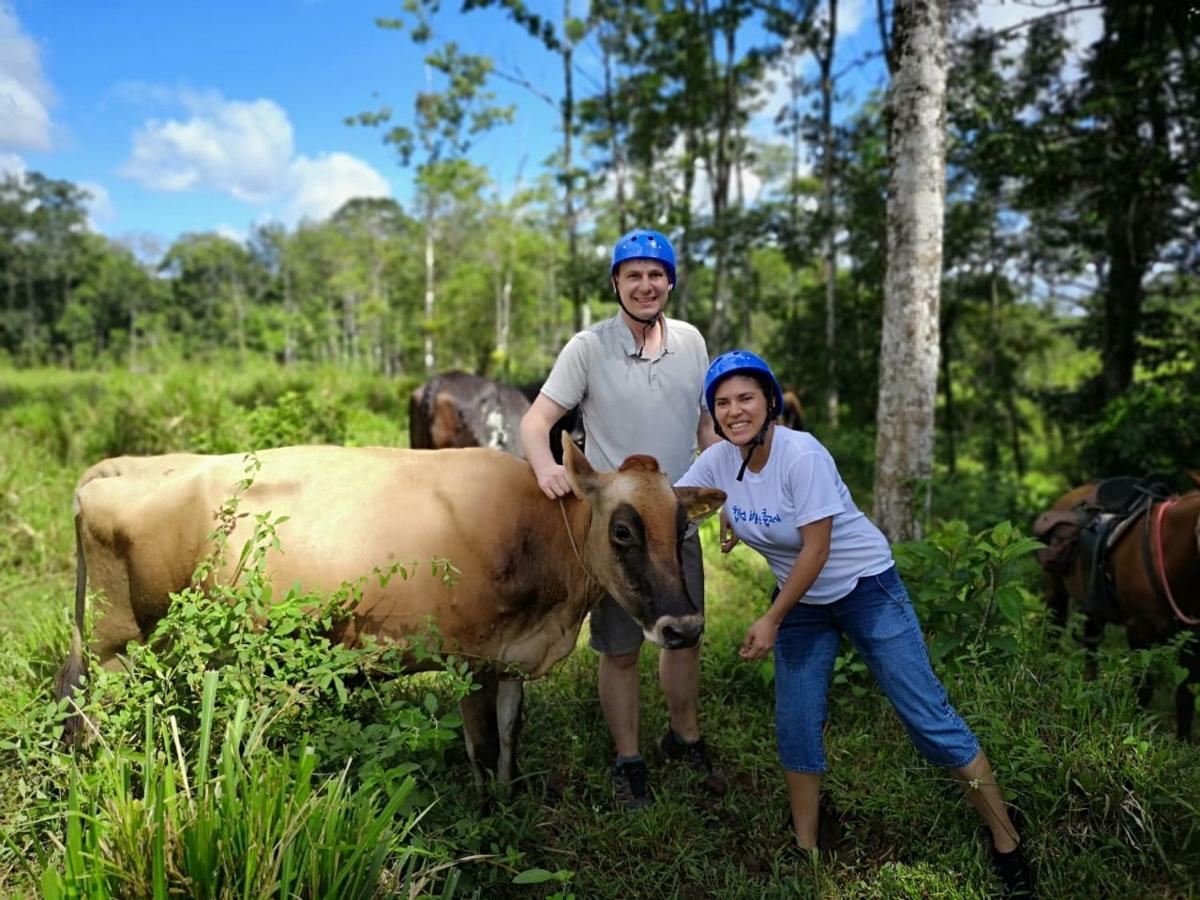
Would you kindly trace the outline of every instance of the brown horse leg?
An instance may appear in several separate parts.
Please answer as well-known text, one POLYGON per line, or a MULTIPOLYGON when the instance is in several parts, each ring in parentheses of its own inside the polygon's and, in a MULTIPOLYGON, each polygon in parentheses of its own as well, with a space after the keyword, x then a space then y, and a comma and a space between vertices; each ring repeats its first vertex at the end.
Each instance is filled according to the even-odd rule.
POLYGON ((1187 670, 1187 675, 1176 689, 1175 703, 1178 738, 1183 741, 1190 741, 1195 713, 1196 700, 1193 685, 1200 686, 1200 632, 1193 632, 1180 649, 1179 664, 1187 670))
POLYGON ((1060 575, 1043 570, 1042 576, 1043 596, 1049 610, 1051 624, 1061 631, 1066 626, 1069 608, 1069 598, 1064 579, 1060 575))
POLYGON ((1102 641, 1105 623, 1101 620, 1092 616, 1087 616, 1084 623, 1084 634, 1081 642, 1085 649, 1084 678, 1088 682, 1096 679, 1097 673, 1097 662, 1098 648, 1102 641))
MULTIPOLYGON (((1158 643, 1155 635, 1143 621, 1139 621, 1128 624, 1126 630, 1128 645, 1131 651, 1135 651, 1149 648, 1158 643)), ((1135 686, 1138 705, 1143 710, 1149 710, 1155 686, 1155 680, 1151 671, 1146 671, 1139 677, 1135 686)))

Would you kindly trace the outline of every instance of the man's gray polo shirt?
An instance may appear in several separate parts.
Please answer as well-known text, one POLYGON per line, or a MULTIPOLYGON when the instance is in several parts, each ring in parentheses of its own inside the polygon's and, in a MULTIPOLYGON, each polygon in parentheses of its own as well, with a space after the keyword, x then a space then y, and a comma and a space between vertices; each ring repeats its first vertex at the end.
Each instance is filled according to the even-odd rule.
POLYGON ((672 484, 683 475, 693 460, 708 361, 705 342, 698 330, 684 321, 664 318, 663 349, 655 359, 641 357, 632 333, 619 314, 575 335, 562 350, 540 392, 567 409, 579 406, 586 435, 586 458, 599 470, 615 470, 630 454, 648 454, 654 456, 672 484))

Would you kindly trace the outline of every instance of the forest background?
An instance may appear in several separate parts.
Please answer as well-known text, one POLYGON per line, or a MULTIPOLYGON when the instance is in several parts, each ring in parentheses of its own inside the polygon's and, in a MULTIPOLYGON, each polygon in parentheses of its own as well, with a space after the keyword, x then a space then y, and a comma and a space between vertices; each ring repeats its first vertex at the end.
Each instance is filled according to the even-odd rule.
MULTIPOLYGON (((545 159, 522 161, 503 185, 471 155, 518 112, 495 98, 494 84, 523 80, 466 45, 439 38, 437 4, 415 3, 379 24, 426 63, 427 89, 388 108, 345 109, 348 125, 375 128, 413 178, 410 198, 354 198, 326 218, 258 225, 244 241, 213 232, 184 234, 154 258, 90 229, 85 188, 47 172, 23 171, 0 182, 0 408, 6 428, 0 514, 13 640, 5 658, 5 752, 24 774, 6 787, 3 859, 11 884, 71 869, 72 848, 116 871, 136 864, 105 846, 46 838, 90 800, 120 823, 100 773, 67 799, 64 757, 53 748, 57 713, 41 702, 67 633, 46 599, 66 596, 71 561, 66 512, 72 478, 101 455, 181 449, 229 451, 289 442, 404 443, 407 391, 432 373, 457 367, 514 383, 540 380, 572 332, 611 312, 607 248, 628 227, 651 224, 676 240, 681 277, 668 311, 699 326, 713 354, 738 345, 761 351, 803 399, 810 428, 831 448, 860 505, 870 508, 876 448, 899 423, 878 416, 887 259, 888 113, 882 91, 850 104, 839 85, 867 66, 894 67, 889 3, 878 4, 879 46, 847 59, 836 56, 837 3, 595 3, 542 15, 516 2, 467 2, 452 14, 469 18, 485 6, 561 64, 561 85, 519 84, 557 116, 559 149, 545 159), (580 78, 574 59, 584 46, 602 61, 602 79, 580 78), (768 105, 776 127, 768 137, 747 127, 768 105)), ((929 506, 914 511, 928 537, 906 559, 906 576, 923 576, 918 605, 955 694, 977 697, 1003 773, 1042 818, 1034 851, 1059 896, 1090 895, 1083 883, 1102 876, 1116 895, 1194 891, 1200 856, 1195 830, 1195 749, 1172 745, 1132 702, 1131 673, 1173 672, 1169 655, 1109 653, 1107 681, 1085 689, 1070 640, 1049 649, 1026 547, 1013 534, 1069 485, 1097 475, 1179 471, 1200 461, 1199 276, 1200 66, 1196 16, 1189 3, 1112 1, 1037 7, 1011 28, 977 29, 973 3, 951 3, 936 426, 929 506), (1072 10, 1100 11, 1101 35, 1081 48, 1066 37, 1072 10), (1032 731, 1016 724, 1020 710, 1043 707, 1058 716, 1032 731)), ((328 702, 360 729, 340 744, 311 709, 305 722, 331 765, 370 748, 395 768, 353 770, 364 792, 416 772, 423 782, 406 808, 441 797, 420 841, 411 823, 390 836, 392 872, 451 891, 459 869, 490 897, 516 875, 579 896, 650 896, 668 877, 685 896, 764 896, 765 884, 855 896, 987 891, 981 862, 952 848, 971 826, 964 820, 916 851, 894 839, 939 818, 910 773, 903 736, 870 713, 862 664, 851 653, 839 660, 840 683, 853 690, 835 752, 848 775, 832 786, 861 848, 846 866, 791 884, 770 852, 768 684, 724 664, 706 672, 705 694, 726 697, 736 720, 714 728, 744 791, 734 828, 707 810, 713 845, 665 843, 640 875, 617 864, 628 842, 678 840, 687 813, 667 803, 640 827, 600 816, 602 787, 567 786, 569 816, 547 818, 542 794, 497 821, 467 818, 445 752, 445 690, 412 689, 434 723, 411 733, 408 757, 381 751, 370 714, 332 690, 329 671, 288 673, 334 692, 328 702), (470 867, 464 852, 492 862, 470 867)), ((605 767, 587 660, 578 653, 532 706, 528 746, 544 746, 534 765, 553 772, 605 767), (586 740, 548 749, 566 730, 586 740)), ((738 619, 759 602, 765 574, 741 557, 715 566, 734 618, 709 632, 712 646, 735 645, 738 619)), ((108 715, 141 739, 119 702, 108 715)))

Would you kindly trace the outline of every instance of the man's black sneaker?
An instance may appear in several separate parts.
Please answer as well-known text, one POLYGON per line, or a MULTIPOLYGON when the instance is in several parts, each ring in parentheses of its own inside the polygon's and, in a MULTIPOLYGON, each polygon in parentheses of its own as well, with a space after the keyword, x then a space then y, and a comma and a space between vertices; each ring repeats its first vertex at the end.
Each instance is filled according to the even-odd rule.
POLYGON ((710 756, 703 737, 691 744, 679 738, 670 726, 658 743, 658 748, 664 760, 680 762, 684 763, 699 776, 701 786, 712 795, 723 795, 727 789, 726 780, 710 756))
POLYGON ((642 759, 617 764, 613 770, 613 781, 614 797, 618 806, 626 811, 633 811, 646 807, 651 801, 648 786, 648 778, 647 767, 642 759))

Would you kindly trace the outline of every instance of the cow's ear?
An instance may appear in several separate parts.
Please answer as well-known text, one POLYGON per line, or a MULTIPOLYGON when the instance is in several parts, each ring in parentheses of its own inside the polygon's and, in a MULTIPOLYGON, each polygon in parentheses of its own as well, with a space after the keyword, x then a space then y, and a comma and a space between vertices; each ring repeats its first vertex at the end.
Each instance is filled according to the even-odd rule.
POLYGON ((702 487, 676 487, 675 491, 680 501, 685 506, 688 519, 697 524, 714 513, 721 507, 726 498, 725 492, 714 488, 702 487))
POLYGON ((561 435, 563 452, 563 462, 567 477, 574 493, 581 498, 590 498, 600 487, 600 477, 583 454, 569 437, 568 433, 564 430, 561 435))
POLYGON ((1193 482, 1197 488, 1200 488, 1200 472, 1192 470, 1185 470, 1187 475, 1193 482))

